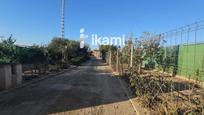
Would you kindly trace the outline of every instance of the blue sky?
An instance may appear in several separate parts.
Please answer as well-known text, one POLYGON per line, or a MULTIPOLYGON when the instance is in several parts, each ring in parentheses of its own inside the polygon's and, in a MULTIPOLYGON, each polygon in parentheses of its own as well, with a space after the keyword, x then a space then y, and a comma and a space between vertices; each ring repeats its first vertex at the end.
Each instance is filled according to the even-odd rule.
MULTIPOLYGON (((158 33, 167 31, 171 29, 195 22, 204 19, 204 0, 66 0, 65 18, 65 37, 68 38, 78 40, 79 36, 79 29, 83 27, 87 35, 93 34, 97 34, 103 36, 122 36, 122 34, 126 34, 133 33, 136 37, 140 36, 142 32, 147 31, 154 33, 158 33)), ((9 36, 11 33, 17 40, 17 44, 30 45, 34 43, 39 44, 45 44, 49 43, 53 36, 60 36, 60 27, 61 5, 61 0, 0 0, 0 36, 9 36)))

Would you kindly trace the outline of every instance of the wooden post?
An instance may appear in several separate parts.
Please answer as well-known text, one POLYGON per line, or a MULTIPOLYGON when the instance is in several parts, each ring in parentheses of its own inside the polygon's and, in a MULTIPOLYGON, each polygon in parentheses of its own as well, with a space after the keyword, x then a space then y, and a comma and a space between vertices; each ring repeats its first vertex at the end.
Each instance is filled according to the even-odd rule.
POLYGON ((134 66, 133 65, 133 43, 131 43, 131 56, 130 63, 130 67, 134 66))
POLYGON ((118 74, 119 70, 119 54, 118 50, 119 51, 117 47, 117 52, 116 63, 116 71, 118 74))

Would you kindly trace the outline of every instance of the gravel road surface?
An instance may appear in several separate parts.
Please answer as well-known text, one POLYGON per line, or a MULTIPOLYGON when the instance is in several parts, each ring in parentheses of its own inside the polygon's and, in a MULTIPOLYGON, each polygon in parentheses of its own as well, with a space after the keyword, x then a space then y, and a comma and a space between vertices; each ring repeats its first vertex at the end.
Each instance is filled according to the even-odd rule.
POLYGON ((104 64, 101 60, 93 59, 93 58, 81 66, 80 66, 70 71, 44 80, 37 83, 32 84, 23 88, 15 90, 6 94, 0 94, 0 115, 45 115, 49 114, 64 115, 134 115, 136 114, 124 91, 119 82, 118 78, 112 77, 111 72, 109 67, 104 64))

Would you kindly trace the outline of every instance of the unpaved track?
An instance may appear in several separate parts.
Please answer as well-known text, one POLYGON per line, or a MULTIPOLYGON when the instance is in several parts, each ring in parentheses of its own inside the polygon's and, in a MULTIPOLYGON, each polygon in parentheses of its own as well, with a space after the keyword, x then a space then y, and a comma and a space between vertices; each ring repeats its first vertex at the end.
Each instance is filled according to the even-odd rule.
POLYGON ((135 112, 133 108, 123 90, 117 78, 111 76, 108 66, 103 65, 100 60, 92 59, 85 64, 69 72, 53 77, 44 80, 38 83, 33 84, 29 86, 16 90, 7 94, 0 95, 0 115, 42 115, 47 114, 78 115, 135 115, 135 112))

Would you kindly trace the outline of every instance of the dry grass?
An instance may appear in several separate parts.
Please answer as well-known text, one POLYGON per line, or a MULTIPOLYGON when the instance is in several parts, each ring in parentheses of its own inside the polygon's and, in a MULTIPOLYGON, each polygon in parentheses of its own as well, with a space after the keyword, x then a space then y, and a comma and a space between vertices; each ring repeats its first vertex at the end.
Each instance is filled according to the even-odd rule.
MULTIPOLYGON (((183 114, 188 115, 186 114, 191 114, 195 115, 204 114, 204 89, 198 86, 198 85, 188 81, 179 79, 175 77, 172 77, 167 74, 161 73, 157 71, 155 71, 143 70, 141 74, 127 72, 123 77, 123 78, 128 77, 131 88, 135 93, 136 96, 138 97, 137 100, 141 105, 149 110, 151 114, 156 114, 154 115, 163 114, 169 114, 169 115, 173 114, 177 115, 183 114)), ((126 81, 128 81, 127 78, 126 81)))

